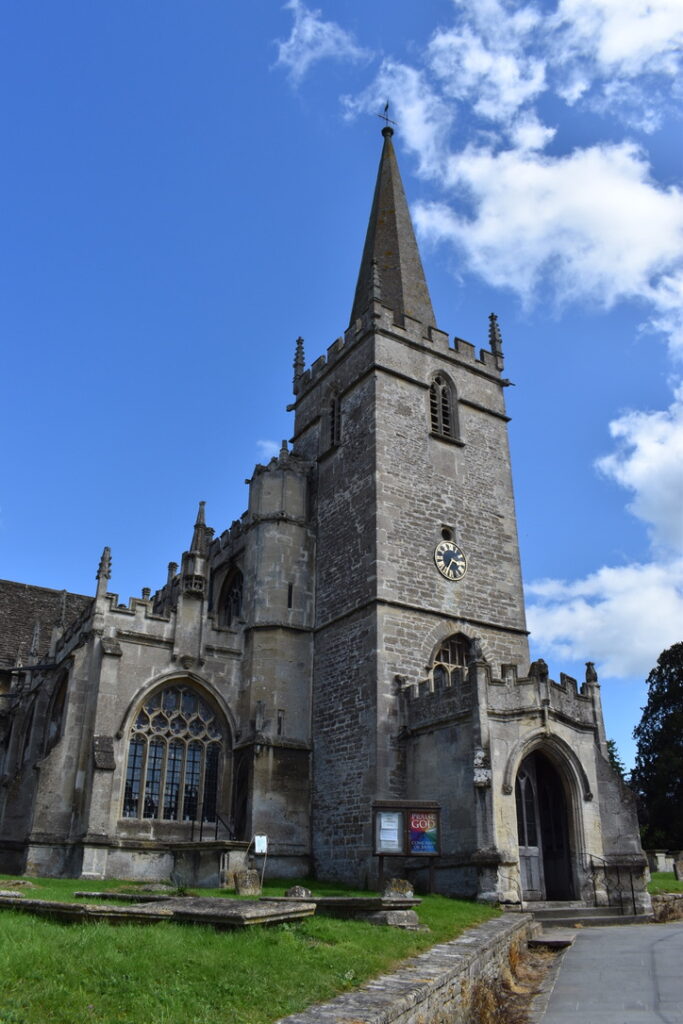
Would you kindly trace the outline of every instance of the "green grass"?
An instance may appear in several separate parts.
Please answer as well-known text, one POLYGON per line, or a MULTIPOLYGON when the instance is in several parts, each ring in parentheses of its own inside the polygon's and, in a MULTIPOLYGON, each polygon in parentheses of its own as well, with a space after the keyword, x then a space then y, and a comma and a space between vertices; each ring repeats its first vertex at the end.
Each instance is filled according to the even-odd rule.
MULTIPOLYGON (((0 1024, 249 1024, 264 1024, 345 991, 436 943, 455 937, 465 928, 495 916, 498 912, 478 904, 427 895, 417 912, 430 932, 407 932, 355 922, 316 917, 293 924, 220 932, 207 927, 171 924, 137 925, 100 923, 64 924, 11 911, 0 911, 0 1024)), ((23 891, 32 898, 72 899, 74 890, 114 890, 131 883, 57 879, 30 879, 38 888, 23 891)), ((354 894, 340 887, 308 882, 315 894, 354 894)), ((267 884, 263 895, 281 895, 292 882, 267 884)), ((219 891, 203 890, 201 894, 216 895, 219 891)))
POLYGON ((648 890, 651 894, 683 892, 683 881, 676 880, 674 872, 652 872, 651 876, 651 880, 648 886, 648 890))

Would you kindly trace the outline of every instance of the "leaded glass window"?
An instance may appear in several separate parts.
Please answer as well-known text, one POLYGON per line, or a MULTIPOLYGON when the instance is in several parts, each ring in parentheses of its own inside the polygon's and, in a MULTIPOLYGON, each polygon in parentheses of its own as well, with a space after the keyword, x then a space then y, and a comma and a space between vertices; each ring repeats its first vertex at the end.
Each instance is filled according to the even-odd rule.
POLYGON ((123 817, 176 821, 216 821, 221 759, 224 746, 224 729, 216 710, 191 687, 184 685, 174 685, 155 693, 145 700, 138 711, 131 729, 123 804, 123 817))
POLYGON ((468 673, 468 659, 470 648, 469 639, 462 634, 456 634, 444 642, 437 651, 433 661, 432 676, 435 689, 444 689, 459 685, 464 696, 470 692, 468 673))

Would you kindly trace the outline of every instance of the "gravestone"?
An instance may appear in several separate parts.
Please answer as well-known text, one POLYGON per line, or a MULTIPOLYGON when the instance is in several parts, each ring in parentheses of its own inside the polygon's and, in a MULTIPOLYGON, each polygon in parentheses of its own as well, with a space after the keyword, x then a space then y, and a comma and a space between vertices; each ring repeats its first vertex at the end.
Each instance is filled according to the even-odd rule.
POLYGON ((246 896, 260 896, 262 891, 259 873, 254 868, 235 873, 235 887, 237 895, 246 896))

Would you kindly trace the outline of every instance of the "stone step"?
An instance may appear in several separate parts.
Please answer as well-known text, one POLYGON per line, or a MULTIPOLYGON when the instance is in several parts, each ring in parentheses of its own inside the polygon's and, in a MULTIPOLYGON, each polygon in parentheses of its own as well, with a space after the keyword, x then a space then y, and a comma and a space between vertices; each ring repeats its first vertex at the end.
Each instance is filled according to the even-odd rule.
POLYGON ((545 906, 541 908, 529 904, 524 907, 527 912, 532 913, 537 920, 544 921, 548 918, 555 918, 574 919, 578 914, 582 917, 601 918, 621 914, 619 908, 611 907, 599 907, 580 905, 571 907, 553 906, 545 906))
POLYGON ((545 916, 537 918, 542 923, 545 935, 547 929, 551 934, 554 929, 561 929, 565 930, 569 927, 593 927, 651 923, 654 919, 652 914, 633 915, 614 913, 614 912, 598 916, 592 916, 578 911, 574 917, 560 916, 545 916))

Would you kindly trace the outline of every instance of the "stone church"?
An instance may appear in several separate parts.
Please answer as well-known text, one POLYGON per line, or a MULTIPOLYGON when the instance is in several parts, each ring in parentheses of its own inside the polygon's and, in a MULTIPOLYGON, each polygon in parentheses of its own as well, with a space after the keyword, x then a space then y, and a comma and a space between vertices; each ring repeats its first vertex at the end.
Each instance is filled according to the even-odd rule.
POLYGON ((543 660, 530 664, 508 443, 503 346, 496 316, 489 317, 487 348, 446 336, 437 325, 392 144, 392 129, 387 126, 348 330, 307 368, 301 338, 294 357, 294 436, 268 464, 254 467, 246 512, 216 536, 200 504, 189 547, 160 588, 123 603, 109 589, 112 556, 104 548, 93 597, 11 582, 0 583, 0 870, 57 876, 173 879, 217 885, 254 854, 253 836, 267 836, 267 872, 278 877, 310 876, 372 886, 385 871, 450 894, 505 901, 574 899, 603 905, 627 894, 645 910, 646 863, 641 850, 633 799, 607 759, 599 686, 591 662, 582 683, 563 674, 554 682, 543 660))

